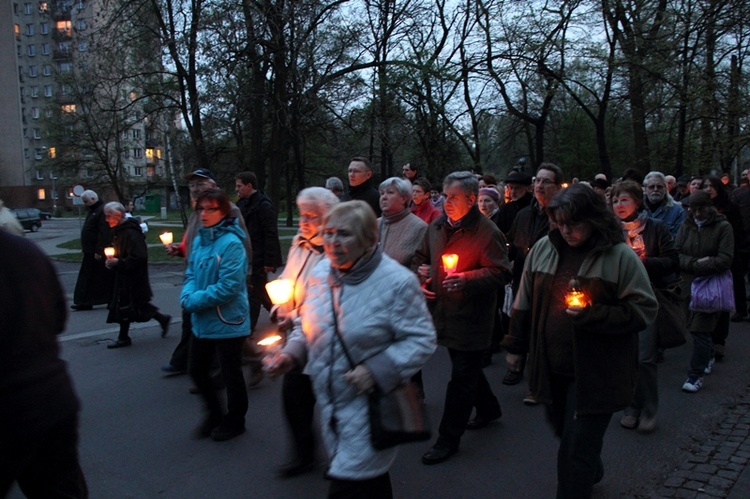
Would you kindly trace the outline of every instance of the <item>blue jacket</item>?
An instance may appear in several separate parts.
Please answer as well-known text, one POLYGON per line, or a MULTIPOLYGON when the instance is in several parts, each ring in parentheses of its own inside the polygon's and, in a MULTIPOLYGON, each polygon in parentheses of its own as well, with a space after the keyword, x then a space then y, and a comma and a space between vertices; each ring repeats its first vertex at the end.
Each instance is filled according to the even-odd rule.
POLYGON ((193 242, 180 299, 181 305, 191 313, 193 334, 198 338, 218 339, 248 336, 251 329, 246 281, 248 263, 243 241, 245 235, 235 218, 228 218, 216 226, 200 228, 193 242))

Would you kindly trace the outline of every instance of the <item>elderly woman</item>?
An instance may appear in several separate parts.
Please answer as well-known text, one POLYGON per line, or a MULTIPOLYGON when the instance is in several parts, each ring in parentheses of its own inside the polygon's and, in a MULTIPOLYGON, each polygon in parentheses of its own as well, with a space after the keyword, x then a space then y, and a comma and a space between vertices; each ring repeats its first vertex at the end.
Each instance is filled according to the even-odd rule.
POLYGON ((587 185, 579 183, 559 192, 545 208, 555 227, 534 245, 527 257, 524 270, 511 315, 510 332, 504 339, 509 367, 513 369, 519 366, 524 354, 528 352, 530 390, 538 401, 546 405, 548 418, 560 440, 557 459, 557 498, 590 497, 593 485, 602 479, 604 471, 600 456, 605 433, 613 413, 631 404, 637 369, 638 333, 655 320, 658 307, 645 268, 634 251, 624 243, 622 226, 605 204, 604 198, 587 185), (565 296, 572 280, 586 296, 585 306, 569 306, 565 296))
POLYGON ((501 196, 499 191, 492 187, 479 188, 478 204, 479 210, 483 215, 491 220, 499 227, 499 221, 498 217, 499 211, 499 207, 501 203, 501 196))
MULTIPOLYGON (((290 304, 283 306, 289 309, 282 320, 277 313, 282 329, 288 329, 291 325, 291 320, 297 316, 297 311, 303 302, 306 288, 304 284, 311 271, 325 256, 321 231, 323 218, 328 211, 340 201, 333 191, 321 187, 309 187, 299 192, 296 201, 299 212, 299 230, 291 245, 284 270, 278 278, 291 280, 294 284, 294 293, 290 304)), ((289 462, 279 467, 278 472, 282 477, 292 477, 311 470, 315 463, 315 439, 312 427, 315 402, 315 398, 309 376, 303 373, 301 367, 284 374, 282 392, 284 413, 293 441, 292 457, 289 462)))
POLYGON ((412 199, 411 212, 428 224, 428 225, 441 216, 441 211, 436 208, 431 202, 431 184, 426 178, 422 177, 415 180, 412 185, 412 199))
MULTIPOLYGON (((649 212, 644 206, 644 196, 642 186, 632 181, 624 181, 614 185, 612 189, 612 207, 615 214, 621 221, 626 242, 635 252, 644 264, 653 287, 675 292, 680 281, 678 254, 668 226, 662 221, 650 218, 649 212)), ((639 362, 638 379, 634 399, 630 406, 625 409, 620 425, 628 429, 638 428, 642 433, 655 430, 658 405, 657 361, 657 325, 655 321, 639 333, 639 362)))
POLYGON ((117 341, 106 346, 111 349, 130 346, 132 341, 128 334, 131 322, 147 322, 153 318, 160 324, 163 338, 167 334, 171 316, 160 313, 150 302, 153 295, 150 286, 148 272, 148 254, 146 242, 138 222, 134 219, 126 217, 125 207, 120 202, 109 202, 102 208, 107 223, 111 230, 112 242, 115 252, 113 257, 106 259, 105 266, 115 273, 113 294, 108 307, 107 323, 117 323, 121 326, 117 341))
POLYGON ((240 227, 236 218, 230 216, 231 205, 227 194, 217 189, 210 189, 201 193, 196 199, 196 211, 199 215, 201 226, 193 241, 180 299, 182 307, 191 314, 193 339, 190 352, 189 371, 194 383, 203 399, 208 413, 196 432, 196 437, 211 437, 218 441, 228 440, 244 432, 248 401, 242 369, 242 346, 250 331, 249 306, 246 282, 248 260, 244 245, 245 233, 240 227), (221 375, 226 387, 227 411, 225 415, 210 375, 215 356, 219 361, 221 375))
POLYGON ((410 267, 417 248, 421 245, 428 225, 417 216, 411 213, 409 209, 409 203, 412 197, 412 183, 405 179, 396 177, 392 177, 382 182, 379 187, 379 204, 383 215, 378 219, 379 231, 379 241, 383 252, 406 267, 410 267))
MULTIPOLYGON (((734 257, 734 237, 731 225, 723 214, 718 213, 712 202, 710 195, 706 190, 698 190, 690 194, 688 215, 678 233, 676 240, 680 264, 686 288, 689 289, 695 277, 721 274, 730 268, 734 257)), ((706 312, 690 311, 688 319, 688 329, 693 339, 693 351, 688 372, 688 378, 682 386, 684 392, 695 393, 701 389, 704 375, 711 372, 715 354, 719 352, 723 354, 723 344, 720 351, 712 341, 712 335, 727 319, 728 312, 706 312)))
POLYGON ((323 220, 323 238, 326 256, 313 270, 308 279, 305 299, 291 336, 283 352, 270 367, 271 374, 286 372, 297 366, 305 366, 305 372, 312 377, 314 390, 321 407, 321 421, 324 439, 331 460, 327 475, 331 480, 329 497, 393 497, 388 472, 396 457, 397 447, 379 451, 371 446, 367 392, 377 385, 386 394, 421 368, 435 350, 435 332, 416 275, 383 253, 377 243, 378 225, 371 208, 360 200, 335 205, 323 220), (344 353, 346 347, 357 365, 353 370, 344 353))

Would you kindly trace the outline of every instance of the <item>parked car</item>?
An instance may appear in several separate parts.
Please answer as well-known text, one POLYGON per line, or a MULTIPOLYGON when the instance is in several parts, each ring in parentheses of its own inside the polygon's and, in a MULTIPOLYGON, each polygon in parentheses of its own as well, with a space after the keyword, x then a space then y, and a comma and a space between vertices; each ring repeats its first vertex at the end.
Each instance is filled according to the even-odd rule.
POLYGON ((42 220, 48 220, 52 218, 52 214, 50 212, 46 211, 40 211, 39 213, 41 221, 42 220))
POLYGON ((22 208, 11 210, 19 221, 25 230, 29 230, 36 233, 42 225, 41 221, 40 210, 33 208, 22 208))

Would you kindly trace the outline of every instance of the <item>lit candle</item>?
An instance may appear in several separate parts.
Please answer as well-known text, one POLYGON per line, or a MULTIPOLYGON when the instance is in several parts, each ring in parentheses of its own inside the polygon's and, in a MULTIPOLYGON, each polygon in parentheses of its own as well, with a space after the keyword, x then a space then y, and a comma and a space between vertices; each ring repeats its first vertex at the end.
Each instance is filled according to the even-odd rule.
POLYGON ((276 359, 279 354, 281 347, 281 343, 282 337, 277 334, 267 336, 267 337, 257 342, 257 345, 262 347, 267 351, 262 360, 263 364, 263 369, 267 371, 271 368, 276 361, 276 359))
POLYGON ((104 253, 107 258, 110 259, 114 257, 115 255, 115 248, 113 247, 105 247, 104 249, 104 253))
POLYGON ((277 279, 266 283, 266 289, 271 300, 274 305, 282 305, 290 301, 293 291, 293 284, 291 280, 287 279, 277 279))
POLYGON ((163 245, 167 246, 168 245, 172 244, 173 240, 173 233, 171 232, 165 232, 161 234, 160 233, 159 237, 163 245))
POLYGON ((570 308, 582 308, 586 307, 589 303, 587 296, 583 292, 577 279, 571 279, 570 284, 570 289, 565 296, 566 305, 570 308))
POLYGON ((459 257, 457 254, 443 254, 442 257, 443 267, 446 274, 453 274, 456 270, 459 257))

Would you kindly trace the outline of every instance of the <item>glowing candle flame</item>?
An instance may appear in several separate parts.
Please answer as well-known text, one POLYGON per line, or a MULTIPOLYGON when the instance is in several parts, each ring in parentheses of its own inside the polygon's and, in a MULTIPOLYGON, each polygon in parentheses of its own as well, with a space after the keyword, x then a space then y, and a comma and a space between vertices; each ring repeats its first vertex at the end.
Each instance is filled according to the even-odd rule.
POLYGON ((173 233, 171 232, 165 232, 161 234, 160 233, 159 237, 163 245, 167 246, 168 245, 172 244, 173 240, 173 233))
POLYGON ((277 279, 266 284, 266 289, 273 304, 276 305, 281 305, 290 301, 293 293, 293 284, 291 280, 287 279, 277 279))
POLYGON ((459 257, 457 254, 443 254, 442 257, 443 267, 446 274, 453 274, 456 270, 459 257))
POLYGON ((264 347, 272 347, 276 345, 282 338, 280 335, 271 335, 257 342, 258 345, 264 347))
POLYGON ((577 279, 571 279, 569 287, 569 292, 565 296, 565 301, 568 308, 583 308, 589 305, 589 299, 582 290, 579 283, 577 279))
POLYGON ((104 249, 104 253, 107 258, 109 259, 114 257, 115 255, 115 248, 113 247, 105 247, 104 249))

